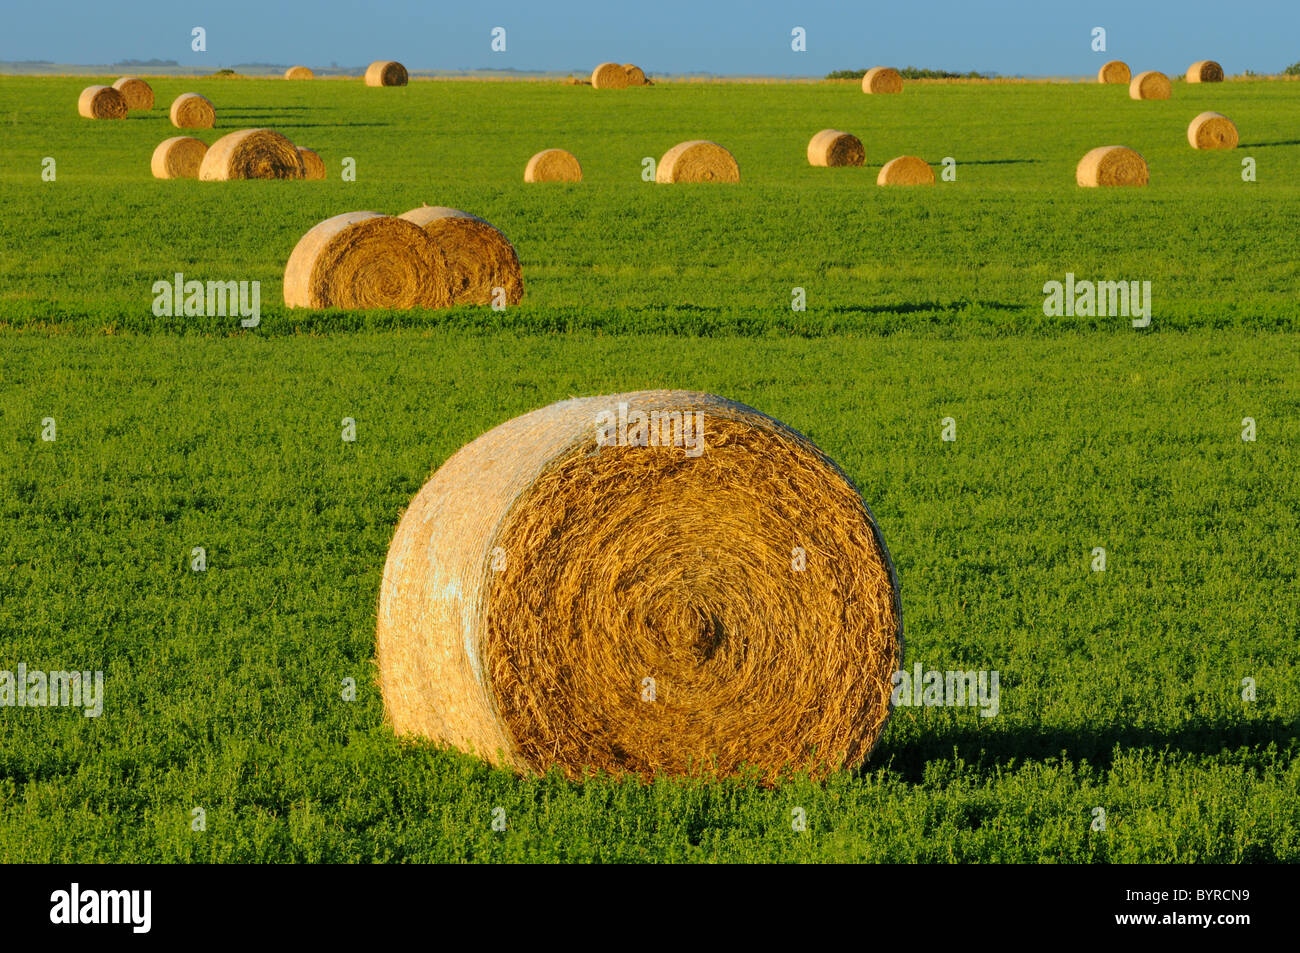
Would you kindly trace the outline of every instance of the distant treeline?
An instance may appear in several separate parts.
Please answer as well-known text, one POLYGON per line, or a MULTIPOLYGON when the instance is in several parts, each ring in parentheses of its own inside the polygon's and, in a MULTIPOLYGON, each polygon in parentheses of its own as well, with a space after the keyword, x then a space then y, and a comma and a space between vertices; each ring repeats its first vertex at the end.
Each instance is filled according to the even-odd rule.
MULTIPOLYGON (((993 77, 997 74, 972 71, 964 73, 953 72, 944 70, 924 69, 908 66, 897 71, 903 79, 987 79, 993 77)), ((866 73, 866 68, 853 70, 837 70, 827 74, 827 79, 861 79, 866 73)))

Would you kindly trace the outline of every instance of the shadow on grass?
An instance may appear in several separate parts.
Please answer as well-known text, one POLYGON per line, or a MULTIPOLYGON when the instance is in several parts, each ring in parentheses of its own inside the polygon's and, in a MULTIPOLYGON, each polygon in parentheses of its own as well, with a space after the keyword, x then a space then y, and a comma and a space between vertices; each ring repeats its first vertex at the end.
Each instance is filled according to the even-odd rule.
POLYGON ((1256 148, 1280 146, 1289 146, 1300 145, 1300 140, 1285 140, 1281 141, 1264 142, 1248 143, 1239 143, 1237 148, 1256 148))
POLYGON ((1015 164, 1027 164, 1038 163, 1044 160, 1031 158, 1014 158, 1010 159, 978 160, 958 160, 958 165, 992 165, 1015 164))

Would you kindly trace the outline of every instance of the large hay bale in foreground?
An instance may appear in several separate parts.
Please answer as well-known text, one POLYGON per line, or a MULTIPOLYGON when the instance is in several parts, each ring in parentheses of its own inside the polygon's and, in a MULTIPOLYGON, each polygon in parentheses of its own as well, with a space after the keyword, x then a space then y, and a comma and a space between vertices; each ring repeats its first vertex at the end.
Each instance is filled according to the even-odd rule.
POLYGON ((283 286, 285 303, 288 307, 356 309, 405 309, 415 307, 440 308, 451 304, 449 276, 445 258, 435 242, 419 226, 399 218, 363 211, 340 214, 317 224, 300 239, 287 261, 283 286))
POLYGON ((1194 149, 1235 149, 1239 143, 1238 131, 1231 119, 1217 112, 1207 111, 1195 117, 1189 125, 1187 133, 1189 142, 1194 149))
POLYGON ((714 142, 703 140, 690 140, 676 145, 667 151, 658 162, 656 169, 656 183, 703 183, 707 182, 736 183, 740 181, 740 174, 737 162, 729 151, 714 142))
POLYGON ((621 64, 606 62, 598 65, 593 71, 591 78, 591 83, 594 88, 602 89, 613 88, 626 88, 629 84, 629 78, 627 72, 621 64))
POLYGON ((171 105, 169 112, 170 121, 176 128, 212 128, 215 123, 215 110, 211 102, 198 93, 184 93, 177 97, 171 105))
POLYGON ((126 101, 128 110, 149 110, 153 108, 155 99, 151 86, 144 80, 134 77, 121 77, 113 83, 113 87, 122 93, 126 101))
POLYGON ((1222 82, 1224 78, 1224 71, 1220 64, 1212 60, 1204 60, 1193 63, 1187 70, 1185 79, 1189 83, 1199 83, 1222 82))
POLYGON ((78 99, 78 112, 83 118, 100 119, 122 119, 126 117, 128 110, 127 100, 120 91, 110 86, 100 85, 92 85, 83 90, 78 99))
POLYGON ((629 86, 644 86, 648 85, 646 74, 640 67, 633 64, 622 64, 627 78, 629 86))
POLYGON ((453 304, 488 305, 494 303, 495 289, 503 289, 504 304, 518 305, 523 293, 523 278, 518 256, 506 236, 492 224, 467 212, 446 207, 433 207, 425 205, 398 216, 421 227, 438 245, 445 257, 448 269, 453 304))
POLYGON ((897 70, 887 67, 874 67, 867 70, 863 77, 862 84, 862 92, 871 94, 884 93, 901 93, 903 86, 903 80, 897 70))
POLYGON ((924 160, 916 156, 904 155, 893 159, 883 165, 878 175, 877 184, 882 186, 889 185, 931 185, 935 183, 934 171, 924 160))
POLYGON ((367 86, 378 87, 384 87, 407 86, 409 77, 406 69, 401 63, 394 61, 375 61, 370 64, 365 73, 365 82, 367 86))
POLYGON ((1134 76, 1130 83, 1130 98, 1137 100, 1167 100, 1171 98, 1172 87, 1168 77, 1158 71, 1144 71, 1134 76))
POLYGON ((297 148, 289 139, 271 129, 253 129, 233 132, 221 137, 208 150, 201 165, 199 178, 204 181, 220 181, 244 179, 302 179, 306 177, 303 159, 297 148))
POLYGON ((304 172, 304 178, 310 180, 323 180, 327 178, 327 172, 324 162, 314 150, 298 147, 298 151, 303 162, 304 172))
POLYGON ((525 183, 546 182, 578 182, 582 180, 582 168, 574 155, 563 149, 551 148, 537 153, 531 157, 525 168, 524 179, 525 183))
POLYGON ((307 67, 300 65, 295 65, 286 70, 285 78, 291 80, 308 80, 314 78, 314 71, 307 67))
POLYGON ((1132 77, 1130 67, 1122 61, 1115 60, 1105 63, 1098 71, 1098 82, 1102 84, 1129 84, 1132 77))
POLYGON ((540 774, 555 766, 574 779, 591 767, 615 773, 728 775, 747 765, 773 780, 785 769, 858 765, 869 755, 890 713, 891 679, 903 656, 898 584, 877 524, 851 481, 805 437, 754 409, 713 395, 674 391, 651 391, 562 401, 507 421, 460 449, 424 484, 399 522, 385 563, 377 621, 377 661, 387 720, 397 733, 437 740, 521 772, 540 774), (654 434, 634 424, 640 414, 654 434))
POLYGON ((1078 185, 1087 187, 1108 186, 1146 186, 1149 180, 1148 167, 1143 157, 1134 150, 1121 146, 1102 146, 1089 151, 1079 162, 1076 169, 1076 180, 1078 185))
POLYGON ((154 177, 162 179, 188 178, 198 179, 202 161, 208 149, 207 145, 197 138, 186 136, 178 136, 164 140, 155 149, 151 159, 151 170, 154 177))
POLYGON ((824 129, 815 134, 811 139, 807 148, 807 157, 810 165, 824 167, 863 166, 865 159, 865 149, 860 139, 849 133, 832 129, 824 129))

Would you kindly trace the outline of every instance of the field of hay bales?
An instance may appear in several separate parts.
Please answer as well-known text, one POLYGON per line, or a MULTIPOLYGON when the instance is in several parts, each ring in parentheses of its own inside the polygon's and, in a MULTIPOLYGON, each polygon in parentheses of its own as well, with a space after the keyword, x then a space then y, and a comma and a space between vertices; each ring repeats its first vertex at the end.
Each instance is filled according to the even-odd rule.
POLYGON ((538 83, 303 81, 149 77, 155 107, 96 122, 77 115, 80 90, 116 77, 0 77, 0 203, 0 666, 104 671, 104 713, 7 707, 0 718, 0 861, 1300 861, 1300 318, 1294 223, 1300 216, 1300 111, 1294 83, 1174 84, 1171 100, 1135 101, 1122 84, 907 84, 899 95, 864 95, 856 84, 668 84, 622 90, 538 83), (653 388, 701 389, 747 403, 805 433, 851 476, 879 521, 901 580, 906 669, 999 671, 1000 709, 898 707, 865 768, 814 781, 520 779, 463 754, 396 739, 384 724, 375 666, 376 608, 385 556, 400 514, 437 465, 493 425, 565 397, 653 388), (525 290, 519 305, 367 312, 291 310, 283 305, 284 266, 300 237, 328 217, 365 209, 393 216, 424 204, 466 210, 500 228, 518 252, 525 290), (166 105, 191 90, 213 101, 217 128, 188 131, 209 145, 236 129, 269 128, 321 156, 328 177, 303 181, 154 179, 152 151, 175 133, 166 105), (1045 316, 1043 287, 1065 277, 1152 282, 1152 326, 1136 330, 1126 318, 1045 316), (179 272, 194 280, 261 281, 261 324, 246 329, 232 316, 155 316, 152 285, 179 272), (737 160, 739 183, 669 186, 643 180, 644 160, 694 138, 719 143, 737 160), (1117 143, 1142 153, 1151 177, 1143 188, 1078 188, 1075 166, 1090 149, 1117 143), (879 167, 898 155, 956 159, 957 179, 919 188, 877 187, 879 167), (859 137, 863 167, 811 167, 808 139, 828 127, 859 137), (579 183, 524 183, 528 158, 547 147, 572 151, 583 167, 579 183), (1187 124, 1206 110, 1229 116, 1240 134, 1236 150, 1193 150, 1187 124), (1242 182, 1242 158, 1256 159, 1257 182, 1242 182))

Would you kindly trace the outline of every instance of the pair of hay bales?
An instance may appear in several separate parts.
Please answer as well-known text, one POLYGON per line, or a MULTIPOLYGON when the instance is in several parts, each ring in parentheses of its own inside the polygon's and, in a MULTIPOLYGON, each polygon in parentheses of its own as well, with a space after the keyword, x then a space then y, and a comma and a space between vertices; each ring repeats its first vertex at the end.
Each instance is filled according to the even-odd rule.
POLYGON ((309 230, 297 243, 287 262, 284 281, 284 300, 289 308, 404 309, 415 307, 440 308, 458 304, 493 304, 500 288, 508 305, 518 304, 523 294, 522 272, 516 252, 502 232, 484 220, 455 208, 422 206, 395 217, 368 211, 346 213, 327 219, 309 230))
POLYGON ((155 177, 165 179, 190 178, 208 181, 225 181, 243 179, 323 179, 327 176, 324 163, 313 150, 296 146, 283 135, 267 128, 233 132, 221 137, 210 147, 197 138, 182 135, 165 140, 156 147, 151 160, 151 169, 155 177))
MULTIPOLYGON (((700 183, 707 182, 734 183, 740 180, 739 167, 733 155, 722 146, 707 140, 690 140, 676 145, 666 152, 656 165, 656 183, 700 183)), ((578 182, 582 180, 582 169, 576 157, 563 149, 553 148, 540 151, 529 159, 524 172, 524 181, 529 183, 548 182, 578 182)))
MULTIPOLYGON (((824 129, 813 135, 807 147, 807 158, 811 165, 821 167, 859 167, 865 164, 865 149, 860 139, 850 133, 833 129, 824 129)), ((932 168, 923 160, 916 156, 904 155, 891 160, 882 167, 877 178, 877 185, 919 185, 934 184, 935 178, 932 168)))
POLYGON ((652 85, 641 68, 633 64, 621 64, 610 62, 600 63, 593 71, 590 82, 593 88, 602 89, 612 89, 652 85))
POLYGON ((407 86, 409 79, 408 72, 402 64, 396 61, 381 61, 373 61, 367 68, 364 79, 367 86, 376 87, 386 87, 407 86))
POLYGON ((85 118, 98 119, 125 119, 129 110, 151 110, 154 104, 154 93, 149 84, 143 80, 135 77, 121 77, 110 86, 93 85, 83 90, 78 99, 78 114, 85 118))
MULTIPOLYGON (((1134 150, 1121 146, 1103 146, 1091 150, 1080 161, 1076 169, 1077 185, 1088 187, 1107 186, 1145 186, 1149 181, 1149 171, 1145 159, 1134 150)), ((1198 150, 1235 149, 1238 143, 1238 132, 1233 121, 1219 113, 1207 111, 1200 114, 1189 124, 1187 135, 1190 145, 1198 150)))

